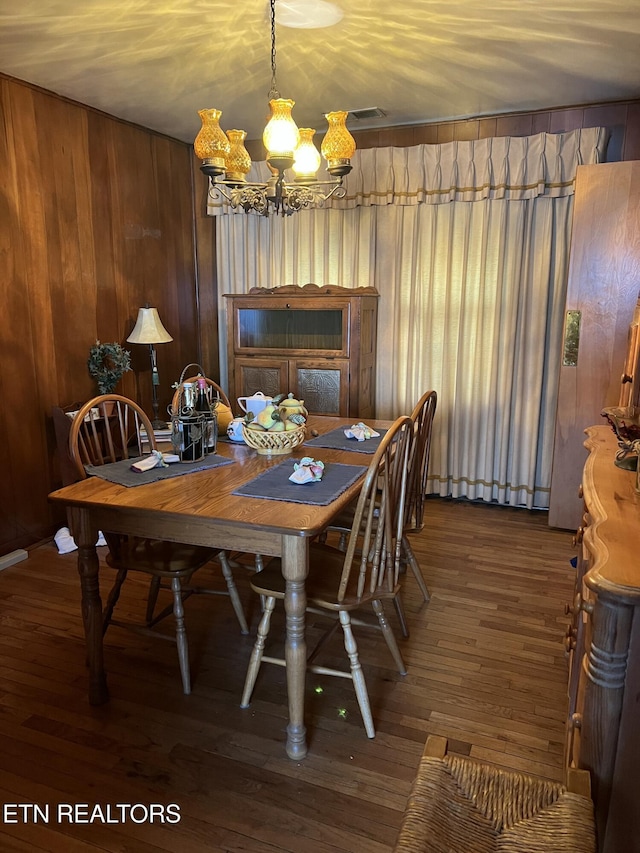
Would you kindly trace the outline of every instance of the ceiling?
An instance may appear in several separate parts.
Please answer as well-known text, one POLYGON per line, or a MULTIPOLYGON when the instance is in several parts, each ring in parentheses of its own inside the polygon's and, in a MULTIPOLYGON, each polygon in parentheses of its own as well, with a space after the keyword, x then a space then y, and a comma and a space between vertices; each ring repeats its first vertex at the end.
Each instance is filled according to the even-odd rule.
MULTIPOLYGON (((277 64, 279 93, 296 101, 293 115, 299 125, 325 129, 324 112, 379 107, 387 114, 384 118, 349 122, 351 129, 429 122, 457 118, 640 97, 640 0, 396 0, 334 0, 344 14, 336 26, 312 29, 277 28, 277 64)), ((53 0, 0 0, 0 71, 178 139, 191 143, 200 127, 197 109, 216 107, 223 110, 222 127, 246 129, 249 139, 260 137, 268 111, 267 96, 270 86, 270 32, 267 0, 53 0)), ((277 0, 291 6, 313 4, 313 0, 277 0)))

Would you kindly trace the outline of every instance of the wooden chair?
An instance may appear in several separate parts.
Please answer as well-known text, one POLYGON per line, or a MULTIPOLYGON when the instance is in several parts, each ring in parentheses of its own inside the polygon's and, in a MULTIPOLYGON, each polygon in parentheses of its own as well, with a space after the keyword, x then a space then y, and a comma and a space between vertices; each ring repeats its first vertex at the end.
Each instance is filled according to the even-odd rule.
MULTIPOLYGON (((397 420, 383 438, 368 468, 358 499, 346 551, 318 542, 310 544, 309 573, 306 583, 307 610, 333 616, 333 624, 308 656, 307 664, 310 671, 321 674, 351 677, 368 737, 375 737, 375 730, 366 685, 352 628, 352 612, 372 608, 400 674, 407 674, 395 637, 384 612, 383 601, 399 599, 400 589, 398 580, 407 473, 407 463, 413 431, 410 418, 404 417, 397 420), (334 632, 338 624, 343 628, 345 648, 350 662, 350 672, 314 665, 313 661, 321 647, 334 632)), ((285 598, 285 582, 282 576, 279 559, 273 559, 263 571, 251 577, 251 588, 265 599, 264 609, 248 668, 241 704, 243 708, 248 707, 262 661, 286 666, 285 660, 263 655, 276 600, 285 598)))
POLYGON ((595 832, 589 773, 584 770, 569 770, 566 786, 521 773, 504 770, 466 758, 446 754, 447 739, 429 735, 405 811, 394 853, 531 853, 595 853, 595 832))
POLYGON ((411 418, 414 425, 414 440, 410 454, 407 494, 405 505, 405 518, 402 542, 404 557, 415 578, 422 593, 425 602, 429 601, 430 595, 420 567, 406 534, 421 531, 424 525, 424 510, 430 452, 432 429, 437 403, 437 393, 432 390, 424 393, 412 411, 411 418))
MULTIPOLYGON (((437 395, 435 391, 429 391, 424 393, 414 408, 410 417, 414 427, 414 434, 408 461, 407 490, 404 512, 404 528, 401 542, 403 570, 408 566, 415 577, 425 602, 430 601, 430 595, 419 564, 409 540, 406 534, 420 531, 423 526, 424 508, 433 421, 437 403, 437 395)), ((346 538, 351 528, 354 509, 352 504, 334 520, 327 530, 341 533, 340 547, 343 551, 346 546, 346 538)), ((409 637, 409 632, 403 611, 399 606, 399 597, 396 601, 396 607, 403 637, 409 637)))
MULTIPOLYGON (((103 615, 103 632, 112 624, 150 634, 153 626, 173 611, 176 625, 176 640, 184 693, 189 694, 191 690, 187 639, 184 618, 184 601, 193 593, 219 593, 219 591, 190 586, 192 574, 218 555, 227 585, 227 593, 230 597, 243 634, 249 632, 241 603, 225 553, 214 549, 103 531, 109 548, 107 564, 117 571, 116 580, 108 596, 103 615), (144 626, 117 621, 112 616, 128 571, 137 571, 152 576, 144 626), (173 593, 173 604, 154 617, 155 602, 163 580, 173 593)), ((156 445, 152 426, 148 417, 135 402, 116 394, 98 396, 84 404, 74 418, 69 435, 69 452, 75 466, 78 479, 87 478, 86 465, 98 466, 143 455, 140 427, 144 428, 154 450, 156 445)))

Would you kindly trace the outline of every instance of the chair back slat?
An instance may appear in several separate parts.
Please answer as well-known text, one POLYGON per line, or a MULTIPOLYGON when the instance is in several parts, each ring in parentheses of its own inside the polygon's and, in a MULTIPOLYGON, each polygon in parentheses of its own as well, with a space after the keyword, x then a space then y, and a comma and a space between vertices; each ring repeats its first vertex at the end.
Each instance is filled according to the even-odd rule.
POLYGON ((69 453, 74 463, 79 478, 83 479, 87 476, 84 465, 101 465, 143 455, 141 428, 144 428, 151 449, 157 449, 151 421, 137 403, 117 394, 108 394, 93 398, 82 406, 73 419, 69 436, 69 453))
POLYGON ((427 483, 433 422, 437 405, 437 393, 432 390, 424 393, 414 408, 411 417, 414 427, 415 436, 409 460, 409 470, 404 515, 404 529, 420 530, 423 526, 425 498, 427 483))
POLYGON ((338 601, 343 601, 347 595, 354 595, 359 599, 374 594, 377 589, 393 590, 398 581, 400 566, 400 542, 402 535, 408 471, 408 461, 414 435, 413 423, 409 417, 404 416, 397 419, 382 439, 369 465, 358 499, 348 540, 338 592, 338 601))

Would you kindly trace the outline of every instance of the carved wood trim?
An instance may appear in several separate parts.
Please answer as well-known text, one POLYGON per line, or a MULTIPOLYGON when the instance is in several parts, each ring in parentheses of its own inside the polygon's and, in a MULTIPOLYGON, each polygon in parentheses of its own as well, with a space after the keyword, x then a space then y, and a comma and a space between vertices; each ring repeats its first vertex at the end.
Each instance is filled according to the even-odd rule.
POLYGON ((304 285, 284 285, 272 288, 253 287, 248 291, 249 295, 282 295, 315 296, 323 294, 330 295, 361 296, 380 296, 376 288, 371 286, 351 288, 335 285, 320 285, 313 283, 309 283, 304 285))

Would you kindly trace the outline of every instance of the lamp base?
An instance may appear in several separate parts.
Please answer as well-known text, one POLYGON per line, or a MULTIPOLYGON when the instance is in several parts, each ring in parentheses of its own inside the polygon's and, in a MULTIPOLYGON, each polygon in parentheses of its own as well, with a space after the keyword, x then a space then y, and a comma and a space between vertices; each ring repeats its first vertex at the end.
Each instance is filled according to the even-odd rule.
POLYGON ((169 428, 167 421, 163 421, 158 418, 155 418, 150 421, 154 430, 165 430, 169 428))

